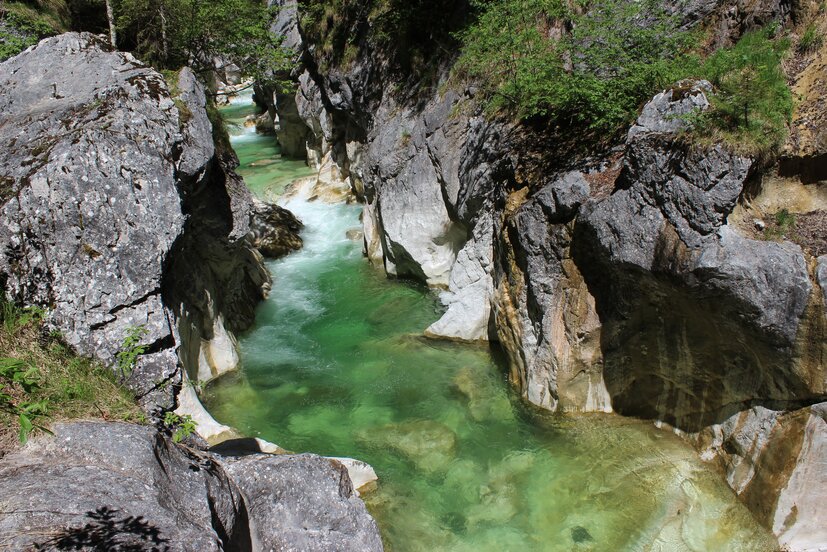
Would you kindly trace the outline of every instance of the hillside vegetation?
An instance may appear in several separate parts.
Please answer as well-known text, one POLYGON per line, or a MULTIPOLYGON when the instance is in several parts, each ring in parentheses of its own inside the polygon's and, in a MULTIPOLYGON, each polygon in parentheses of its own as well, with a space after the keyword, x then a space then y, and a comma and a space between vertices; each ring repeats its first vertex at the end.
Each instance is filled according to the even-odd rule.
POLYGON ((33 431, 47 431, 51 422, 69 419, 100 418, 110 420, 142 422, 145 418, 130 392, 118 383, 112 372, 95 361, 75 355, 61 340, 58 334, 47 332, 42 323, 43 311, 36 308, 23 309, 3 300, 0 304, 0 457, 19 442, 25 442, 33 431))
POLYGON ((792 112, 792 99, 781 65, 790 43, 774 26, 748 33, 736 44, 705 57, 699 46, 703 42, 703 29, 689 30, 658 1, 594 0, 580 3, 563 0, 474 0, 479 18, 461 34, 463 45, 458 67, 466 76, 481 85, 485 102, 490 111, 504 111, 521 119, 546 118, 558 127, 584 130, 595 139, 611 139, 631 124, 643 103, 665 87, 685 79, 707 79, 715 86, 711 111, 694 119, 694 138, 723 141, 748 154, 761 154, 779 147, 786 137, 786 127, 792 112))

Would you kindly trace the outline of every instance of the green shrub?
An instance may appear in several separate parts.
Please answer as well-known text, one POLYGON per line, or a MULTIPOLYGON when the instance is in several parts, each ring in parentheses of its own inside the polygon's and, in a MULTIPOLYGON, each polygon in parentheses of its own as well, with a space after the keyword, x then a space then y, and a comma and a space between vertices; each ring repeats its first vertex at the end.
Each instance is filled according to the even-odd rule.
POLYGON ((566 0, 505 0, 490 2, 476 0, 474 4, 480 12, 477 22, 460 34, 464 45, 458 68, 481 85, 490 109, 505 109, 523 119, 539 116, 548 118, 560 125, 585 128, 597 135, 613 134, 634 119, 641 104, 655 92, 680 78, 690 64, 684 52, 691 41, 691 33, 680 30, 678 20, 670 17, 657 1, 595 0, 587 3, 586 9, 574 10, 566 0))
POLYGON ((765 239, 771 240, 794 239, 796 232, 796 215, 790 212, 786 209, 782 209, 775 213, 770 223, 765 229, 763 233, 765 239))
POLYGON ((211 70, 214 55, 224 55, 238 63, 246 75, 262 82, 286 67, 292 54, 281 47, 281 38, 269 30, 275 12, 257 0, 122 0, 114 6, 119 34, 119 47, 132 50, 143 60, 161 69, 177 69, 189 64, 198 72, 211 70))
POLYGON ((737 151, 749 155, 762 156, 771 154, 782 145, 787 135, 787 125, 792 116, 793 100, 781 64, 790 47, 790 41, 785 38, 774 38, 775 30, 770 27, 745 34, 733 47, 718 50, 704 61, 701 73, 716 87, 710 98, 711 109, 695 118, 692 134, 702 141, 727 143, 737 151))
POLYGON ((197 424, 191 417, 190 415, 185 415, 181 416, 174 412, 170 411, 165 413, 163 423, 172 433, 173 442, 178 443, 187 437, 188 437, 195 431, 197 424))
POLYGON ((144 325, 139 325, 128 328, 122 343, 120 349, 116 354, 116 366, 122 380, 128 379, 132 372, 139 356, 145 353, 147 346, 140 343, 146 335, 147 331, 144 325))
POLYGON ((595 0, 572 3, 566 0, 473 0, 479 12, 477 21, 461 34, 463 49, 457 68, 481 86, 483 98, 489 110, 510 113, 521 119, 545 118, 559 128, 581 133, 581 140, 613 140, 634 120, 641 106, 658 91, 684 78, 705 78, 716 87, 710 99, 712 106, 707 112, 689 117, 695 129, 689 135, 701 143, 725 142, 741 153, 758 156, 770 154, 784 142, 792 110, 792 97, 780 64, 789 48, 789 40, 775 37, 775 29, 769 28, 745 34, 734 47, 718 50, 704 60, 690 50, 699 41, 696 33, 687 31, 655 1, 595 0))
POLYGON ((19 426, 19 441, 24 444, 32 430, 36 428, 41 429, 46 429, 37 423, 37 419, 47 416, 48 412, 48 400, 32 400, 32 396, 39 386, 39 374, 36 368, 24 360, 8 357, 0 357, 0 408, 4 412, 17 419, 19 426))

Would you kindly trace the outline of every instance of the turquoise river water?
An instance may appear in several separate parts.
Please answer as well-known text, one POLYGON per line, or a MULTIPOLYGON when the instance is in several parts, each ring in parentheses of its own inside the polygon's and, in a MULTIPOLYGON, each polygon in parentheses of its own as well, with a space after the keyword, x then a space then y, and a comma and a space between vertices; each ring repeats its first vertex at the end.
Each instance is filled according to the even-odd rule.
MULTIPOLYGON (((738 501, 719 473, 701 462, 694 451, 672 434, 655 428, 649 423, 609 415, 553 416, 525 405, 508 385, 502 364, 490 349, 423 339, 421 333, 442 311, 434 293, 418 285, 389 280, 361 256, 361 243, 347 240, 345 231, 359 226, 360 207, 295 201, 286 205, 306 224, 304 249, 268 265, 274 276, 273 293, 259 308, 254 327, 240 338, 243 368, 208 387, 203 398, 208 409, 220 421, 294 451, 354 457, 372 464, 380 479, 377 487, 362 496, 379 523, 388 551, 735 551, 756 552, 776 550, 776 542, 738 501)), ((259 136, 239 123, 252 111, 248 94, 224 110, 242 163, 241 171, 256 194, 273 199, 288 181, 309 173, 301 163, 280 160, 273 136, 259 136)))

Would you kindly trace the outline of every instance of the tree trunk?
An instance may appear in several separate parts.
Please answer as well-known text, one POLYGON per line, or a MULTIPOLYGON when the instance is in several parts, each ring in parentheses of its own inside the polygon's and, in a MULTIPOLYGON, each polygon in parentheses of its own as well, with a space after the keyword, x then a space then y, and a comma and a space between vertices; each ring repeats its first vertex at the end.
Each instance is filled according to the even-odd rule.
POLYGON ((112 5, 112 0, 105 0, 106 11, 109 28, 110 37, 110 41, 113 48, 117 49, 117 35, 115 23, 115 19, 113 10, 112 5))
POLYGON ((167 30, 167 21, 165 9, 165 5, 161 4, 160 11, 161 30, 162 36, 162 52, 163 64, 166 65, 168 61, 169 53, 167 30))

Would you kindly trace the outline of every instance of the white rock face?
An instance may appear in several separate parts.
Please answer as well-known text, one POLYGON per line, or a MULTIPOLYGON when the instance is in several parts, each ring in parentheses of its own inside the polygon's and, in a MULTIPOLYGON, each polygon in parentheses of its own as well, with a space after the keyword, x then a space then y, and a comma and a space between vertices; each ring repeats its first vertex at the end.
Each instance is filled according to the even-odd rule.
POLYGON ((378 209, 382 224, 385 252, 389 260, 388 274, 415 278, 433 286, 448 287, 450 272, 459 251, 466 239, 465 230, 451 220, 433 166, 425 152, 417 155, 396 179, 385 183, 379 192, 378 209))
POLYGON ((490 218, 486 217, 475 226, 473 234, 460 251, 450 273, 449 290, 440 294, 440 299, 448 308, 444 315, 424 332, 431 337, 454 339, 462 341, 483 341, 488 339, 489 323, 491 312, 491 297, 493 289, 492 273, 493 241, 493 228, 490 218))
POLYGON ((230 439, 238 438, 239 434, 233 429, 216 421, 203 406, 194 388, 190 382, 186 381, 178 395, 178 406, 174 412, 180 416, 189 415, 196 424, 196 433, 211 445, 215 445, 230 439))
POLYGON ((780 544, 793 551, 822 552, 827 550, 827 469, 827 402, 812 408, 804 430, 803 444, 788 482, 779 495, 773 519, 773 532, 778 536, 780 544))
POLYGON ((203 384, 224 374, 238 369, 240 362, 238 351, 238 343, 234 336, 225 329, 222 315, 215 318, 213 326, 212 339, 208 340, 202 339, 198 362, 198 381, 203 384))

